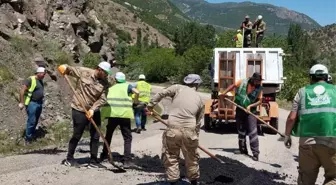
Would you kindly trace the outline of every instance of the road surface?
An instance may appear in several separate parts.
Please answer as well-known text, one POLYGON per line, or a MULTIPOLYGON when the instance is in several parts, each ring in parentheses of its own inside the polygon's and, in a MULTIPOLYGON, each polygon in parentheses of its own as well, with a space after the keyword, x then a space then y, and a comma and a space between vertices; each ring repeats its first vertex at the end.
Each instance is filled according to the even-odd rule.
MULTIPOLYGON (((153 123, 148 126, 148 130, 139 134, 133 133, 132 151, 137 169, 128 170, 126 173, 117 173, 104 169, 73 168, 64 166, 60 164, 66 155, 66 148, 60 148, 42 151, 33 152, 29 154, 12 156, 0 158, 0 184, 19 185, 82 185, 86 184, 105 185, 116 185, 120 184, 129 185, 134 185, 147 184, 145 185, 165 184, 164 173, 164 169, 160 160, 162 131, 166 127, 159 123, 153 123)), ((259 137, 260 147, 260 155, 258 163, 246 156, 237 155, 232 152, 237 149, 238 137, 234 130, 230 132, 225 133, 220 130, 216 133, 209 133, 201 130, 200 137, 200 145, 208 149, 217 156, 226 162, 226 164, 219 164, 200 150, 201 158, 200 162, 201 180, 204 184, 232 184, 236 185, 265 184, 269 185, 274 184, 296 184, 297 172, 298 139, 293 137, 293 145, 291 149, 286 149, 282 141, 278 141, 279 135, 267 135, 259 137)), ((111 147, 114 153, 123 154, 123 143, 122 136, 119 134, 114 136, 111 147)), ((280 109, 279 130, 283 132, 288 111, 280 109)), ((81 163, 87 161, 90 153, 81 153, 77 151, 75 157, 80 159, 81 163)), ((81 140, 78 150, 87 151, 89 150, 88 144, 89 140, 81 140)), ((317 183, 322 185, 323 177, 321 168, 317 183)), ((211 95, 204 93, 200 93, 204 99, 209 99, 211 95)), ((153 92, 158 92, 163 87, 153 86, 153 92)), ((181 177, 185 176, 184 168, 181 168, 181 177)), ((188 184, 185 179, 179 184, 188 184)), ((104 163, 108 168, 112 168, 110 164, 104 163)), ((169 105, 169 100, 165 100, 165 104, 169 105)), ((228 130, 224 128, 221 130, 228 130)))

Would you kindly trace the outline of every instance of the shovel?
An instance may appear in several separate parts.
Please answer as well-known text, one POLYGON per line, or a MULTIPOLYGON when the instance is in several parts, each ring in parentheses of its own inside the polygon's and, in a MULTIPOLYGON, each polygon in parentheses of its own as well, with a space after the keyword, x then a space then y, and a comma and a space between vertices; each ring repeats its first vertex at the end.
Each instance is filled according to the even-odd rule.
POLYGON ((257 116, 255 115, 254 114, 243 107, 237 104, 231 100, 227 98, 223 98, 227 101, 231 103, 239 108, 243 110, 249 114, 253 116, 263 124, 277 133, 282 137, 286 137, 276 129, 270 125, 268 124, 263 120, 257 116))
MULTIPOLYGON (((89 120, 95 128, 97 132, 98 132, 100 136, 103 140, 106 147, 108 151, 109 160, 110 164, 117 168, 120 172, 126 172, 126 170, 121 166, 116 164, 113 160, 111 151, 109 145, 104 136, 102 132, 100 131, 95 122, 91 117, 89 120)), ((76 92, 71 83, 67 75, 64 75, 65 78, 68 84, 76 97, 80 103, 83 109, 84 109, 86 113, 87 111, 84 104, 81 100, 79 96, 76 92)))
MULTIPOLYGON (((213 154, 211 153, 206 149, 199 145, 198 148, 200 149, 212 158, 218 161, 219 163, 224 164, 225 164, 225 162, 218 158, 213 154)), ((153 112, 149 112, 149 116, 150 115, 159 121, 167 126, 168 126, 168 123, 161 118, 160 115, 158 115, 154 110, 153 112)))

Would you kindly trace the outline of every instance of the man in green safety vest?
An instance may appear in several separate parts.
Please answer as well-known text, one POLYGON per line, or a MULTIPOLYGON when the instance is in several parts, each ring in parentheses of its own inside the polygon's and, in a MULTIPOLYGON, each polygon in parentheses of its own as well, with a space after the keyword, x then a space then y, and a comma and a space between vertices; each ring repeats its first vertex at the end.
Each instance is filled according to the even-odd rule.
MULTIPOLYGON (((139 81, 133 85, 134 88, 138 88, 137 89, 139 92, 139 104, 144 106, 138 106, 134 108, 134 113, 136 125, 137 126, 136 133, 141 133, 141 130, 146 131, 145 124, 146 126, 147 116, 145 110, 146 105, 148 104, 150 100, 151 90, 151 85, 145 81, 145 76, 144 74, 140 74, 139 77, 139 81)), ((133 99, 135 96, 135 94, 133 94, 132 97, 133 99)))
MULTIPOLYGON (((256 72, 252 76, 251 78, 240 80, 228 87, 228 88, 221 94, 225 96, 226 94, 236 88, 235 97, 235 103, 245 108, 251 112, 255 114, 257 113, 257 108, 262 102, 262 97, 263 95, 261 83, 262 79, 261 74, 256 72)), ((259 158, 259 144, 257 128, 257 120, 254 116, 247 113, 239 108, 236 108, 236 114, 235 112, 236 121, 238 128, 238 138, 239 150, 235 153, 240 154, 248 155, 248 151, 246 145, 246 137, 248 134, 250 143, 251 150, 253 154, 252 159, 258 162, 259 158)))
POLYGON ((336 88, 334 85, 326 83, 328 76, 328 70, 324 65, 316 64, 310 70, 310 74, 311 84, 299 89, 294 99, 291 112, 289 114, 286 123, 286 127, 284 144, 288 148, 290 148, 292 144, 291 135, 299 137, 299 169, 298 185, 314 185, 318 175, 321 165, 324 169, 325 173, 324 177, 325 177, 324 185, 332 185, 336 184, 336 101, 336 88))
MULTIPOLYGON (((107 99, 107 103, 101 109, 101 116, 102 120, 108 117, 108 123, 106 127, 107 128, 105 138, 110 146, 111 142, 113 133, 115 129, 119 126, 124 140, 124 154, 123 165, 125 169, 134 165, 131 161, 131 145, 132 141, 131 126, 131 119, 134 119, 134 115, 132 106, 134 104, 138 104, 139 91, 130 84, 126 83, 126 79, 125 74, 121 72, 117 72, 115 76, 116 83, 108 89, 107 99), (134 102, 133 104, 131 96, 133 92, 135 95, 134 102)), ((101 162, 102 161, 108 158, 108 151, 105 145, 100 157, 101 162)))
POLYGON ((35 132, 37 124, 38 124, 39 118, 42 112, 42 107, 44 95, 44 89, 43 80, 45 76, 46 72, 45 68, 43 67, 38 67, 36 73, 32 76, 25 80, 21 89, 20 94, 20 99, 19 108, 22 110, 25 106, 27 114, 28 117, 26 126, 25 139, 25 145, 29 145, 32 141, 33 140, 33 136, 35 132))
POLYGON ((236 41, 236 48, 242 48, 243 46, 243 37, 241 33, 241 30, 237 30, 237 34, 236 35, 233 39, 233 41, 236 41))

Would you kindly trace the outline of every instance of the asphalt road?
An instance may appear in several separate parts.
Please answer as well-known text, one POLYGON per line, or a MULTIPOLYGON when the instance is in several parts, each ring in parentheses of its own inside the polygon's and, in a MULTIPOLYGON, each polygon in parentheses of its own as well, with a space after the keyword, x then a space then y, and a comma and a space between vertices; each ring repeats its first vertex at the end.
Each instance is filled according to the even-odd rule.
MULTIPOLYGON (((60 164, 65 157, 67 148, 61 148, 37 151, 23 155, 19 155, 0 158, 0 184, 21 185, 44 185, 49 184, 56 185, 70 185, 93 184, 97 185, 118 184, 126 184, 130 185, 141 184, 166 184, 164 181, 164 169, 160 160, 161 152, 161 136, 165 126, 159 123, 153 123, 148 126, 148 130, 139 134, 133 134, 132 152, 134 155, 134 162, 138 167, 137 169, 129 170, 125 173, 117 173, 104 169, 70 168, 60 164)), ((296 184, 297 173, 298 142, 298 138, 293 138, 293 145, 291 149, 286 149, 282 141, 278 141, 279 135, 269 135, 259 136, 260 148, 260 155, 258 163, 247 156, 233 154, 233 151, 237 149, 238 141, 238 136, 234 129, 227 126, 223 126, 214 133, 201 130, 200 137, 200 144, 214 154, 223 160, 228 164, 220 164, 201 151, 200 150, 201 158, 200 162, 201 180, 206 184, 247 184, 265 184, 270 185, 280 181, 283 184, 296 184)), ((114 153, 123 154, 123 137, 119 134, 114 136, 111 147, 114 153)), ((279 130, 283 132, 288 111, 280 109, 279 126, 279 130)), ((85 151, 89 151, 89 141, 86 139, 81 141, 78 149, 85 151)), ((80 159, 84 162, 88 159, 89 153, 81 153, 77 151, 75 157, 80 159)), ((322 184, 323 178, 321 170, 317 183, 322 184)), ((154 93, 160 91, 162 87, 153 86, 154 93)), ((210 94, 201 93, 202 97, 206 99, 210 98, 210 94)), ((169 104, 169 98, 163 101, 165 106, 169 104)), ((112 168, 110 164, 105 164, 107 167, 112 168)), ((181 171, 182 176, 185 175, 184 170, 181 171)))

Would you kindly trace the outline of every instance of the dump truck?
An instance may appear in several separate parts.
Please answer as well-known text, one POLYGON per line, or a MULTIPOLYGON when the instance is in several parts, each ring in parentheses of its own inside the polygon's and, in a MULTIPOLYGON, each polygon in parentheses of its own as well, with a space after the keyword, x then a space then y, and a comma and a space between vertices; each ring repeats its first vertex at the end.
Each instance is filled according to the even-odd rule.
MULTIPOLYGON (((214 128, 218 124, 231 124, 235 122, 235 112, 236 106, 225 100, 223 96, 219 96, 219 94, 232 84, 239 80, 251 77, 254 72, 259 72, 264 80, 262 81, 263 91, 263 95, 262 104, 257 108, 258 114, 265 122, 278 129, 278 118, 279 114, 278 109, 278 105, 276 101, 276 96, 278 92, 280 92, 285 79, 283 76, 283 58, 285 55, 281 48, 215 48, 213 51, 213 60, 209 68, 211 76, 211 100, 207 100, 205 103, 204 128, 208 131, 214 128), (218 106, 214 107, 210 106, 216 101, 218 101, 218 106)), ((228 92, 226 97, 234 102, 235 91, 228 92)), ((267 131, 273 134, 275 133, 271 131, 267 131)))

